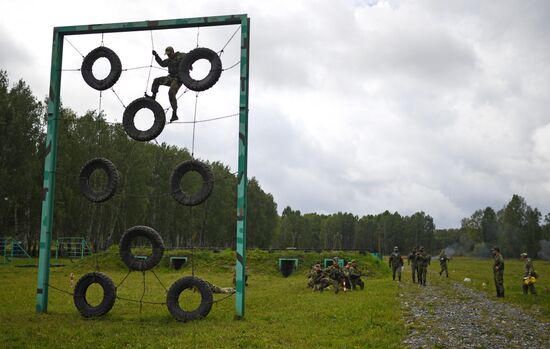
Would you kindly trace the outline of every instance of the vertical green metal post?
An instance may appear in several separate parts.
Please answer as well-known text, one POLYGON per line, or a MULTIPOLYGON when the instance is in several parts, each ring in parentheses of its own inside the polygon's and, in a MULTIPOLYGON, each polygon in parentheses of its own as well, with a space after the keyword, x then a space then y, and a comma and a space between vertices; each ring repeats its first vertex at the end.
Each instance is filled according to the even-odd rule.
POLYGON ((38 282, 36 300, 36 313, 47 313, 48 297, 49 271, 50 267, 50 247, 53 224, 55 186, 55 175, 57 151, 57 135, 58 129, 57 125, 59 116, 61 75, 63 44, 63 35, 54 28, 53 36, 52 57, 50 80, 50 86, 47 111, 47 134, 45 146, 44 179, 43 183, 41 223, 40 244, 40 250, 38 268, 38 282))
POLYGON ((241 47, 240 80, 239 129, 238 183, 237 194, 237 217, 236 240, 236 317, 240 318, 244 317, 245 311, 245 291, 246 269, 246 243, 247 209, 247 181, 248 117, 249 67, 250 21, 248 17, 244 16, 241 21, 241 47))

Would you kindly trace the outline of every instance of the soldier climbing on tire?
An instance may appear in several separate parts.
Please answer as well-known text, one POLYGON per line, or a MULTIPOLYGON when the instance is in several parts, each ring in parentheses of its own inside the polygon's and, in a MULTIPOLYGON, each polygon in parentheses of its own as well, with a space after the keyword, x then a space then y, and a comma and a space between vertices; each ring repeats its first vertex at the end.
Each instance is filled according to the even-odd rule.
POLYGON ((185 53, 175 52, 173 47, 169 46, 165 48, 165 54, 169 57, 163 60, 154 49, 152 53, 157 63, 162 67, 168 67, 168 75, 166 76, 155 78, 153 81, 151 89, 152 95, 144 95, 155 100, 160 85, 169 86, 168 96, 172 110, 172 115, 170 122, 178 120, 177 111, 178 108, 176 95, 182 84, 182 83, 179 77, 179 66, 181 61, 185 55, 185 53))

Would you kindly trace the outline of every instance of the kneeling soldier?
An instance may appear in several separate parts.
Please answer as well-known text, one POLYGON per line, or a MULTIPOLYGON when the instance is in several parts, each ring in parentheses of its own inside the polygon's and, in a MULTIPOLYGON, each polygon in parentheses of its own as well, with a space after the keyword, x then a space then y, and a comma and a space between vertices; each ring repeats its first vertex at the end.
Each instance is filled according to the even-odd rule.
POLYGON ((355 260, 351 260, 351 265, 349 271, 349 277, 352 289, 355 290, 357 284, 363 291, 364 287, 364 283, 361 279, 362 274, 360 270, 359 270, 357 266, 357 262, 355 260))

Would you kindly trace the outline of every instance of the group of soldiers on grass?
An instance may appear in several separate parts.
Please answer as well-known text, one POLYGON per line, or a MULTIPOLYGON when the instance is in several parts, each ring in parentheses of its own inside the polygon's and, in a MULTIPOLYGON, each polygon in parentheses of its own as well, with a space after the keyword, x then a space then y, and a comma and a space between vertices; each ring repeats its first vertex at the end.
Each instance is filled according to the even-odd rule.
POLYGON ((340 266, 338 257, 334 257, 330 266, 323 268, 320 263, 316 263, 312 268, 308 274, 308 287, 313 289, 313 291, 318 291, 322 292, 329 287, 333 287, 335 293, 338 293, 341 288, 346 292, 348 290, 356 290, 358 286, 362 291, 364 288, 364 282, 360 277, 365 276, 358 267, 356 260, 352 260, 343 267, 340 266))
MULTIPOLYGON (((355 260, 350 261, 343 267, 340 266, 338 257, 334 257, 330 266, 322 268, 320 263, 315 264, 308 274, 308 286, 314 290, 322 292, 327 288, 332 286, 336 294, 341 289, 346 290, 355 290, 357 286, 364 290, 364 283, 361 277, 365 276, 359 269, 355 260)), ((426 286, 427 270, 432 258, 421 245, 413 249, 407 259, 407 263, 411 268, 412 283, 417 283, 422 286, 426 286)), ((536 295, 535 283, 536 283, 538 276, 534 269, 533 263, 526 253, 522 253, 521 257, 524 262, 524 272, 522 286, 522 290, 524 294, 530 293, 536 295)), ((497 297, 504 297, 504 287, 503 283, 504 267, 504 260, 497 246, 491 249, 494 261, 493 268, 494 279, 497 295, 497 297)), ((404 260, 396 245, 389 257, 389 266, 392 271, 392 279, 401 282, 402 274, 404 267, 404 260)), ((438 257, 440 268, 439 275, 449 278, 449 273, 447 264, 450 259, 442 249, 438 257)))
MULTIPOLYGON (((421 247, 416 247, 412 250, 407 259, 407 263, 411 268, 411 274, 413 283, 418 282, 419 285, 426 286, 427 269, 431 262, 432 256, 425 252, 424 247, 420 246, 421 247)), ((404 261, 398 248, 396 245, 389 257, 389 266, 392 271, 392 279, 395 281, 397 274, 398 281, 401 282, 401 275, 404 268, 404 261)), ((449 276, 448 272, 447 263, 449 259, 443 249, 439 255, 440 270, 439 274, 441 276, 444 272, 447 278, 449 276)))

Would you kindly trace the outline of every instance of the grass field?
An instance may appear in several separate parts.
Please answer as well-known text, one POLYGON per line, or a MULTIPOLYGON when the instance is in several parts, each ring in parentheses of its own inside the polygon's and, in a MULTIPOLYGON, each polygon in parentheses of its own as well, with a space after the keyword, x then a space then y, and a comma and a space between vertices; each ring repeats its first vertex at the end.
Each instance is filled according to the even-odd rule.
MULTIPOLYGON (((300 257, 304 264, 299 270, 288 278, 284 278, 277 272, 276 261, 279 255, 253 251, 249 255, 250 277, 246 295, 246 313, 244 319, 234 320, 234 296, 216 303, 207 317, 199 321, 181 323, 174 320, 164 305, 145 305, 140 309, 139 303, 117 300, 111 312, 101 319, 84 320, 75 308, 71 296, 51 289, 48 314, 35 314, 36 269, 0 265, 0 337, 3 348, 247 348, 314 348, 325 347, 348 348, 401 348, 406 331, 398 295, 403 292, 391 279, 385 265, 360 257, 374 276, 366 279, 366 290, 335 294, 331 292, 317 293, 307 288, 305 275, 311 262, 320 259, 318 254, 304 255, 300 257)), ((541 275, 538 297, 523 297, 519 283, 522 265, 519 261, 507 261, 505 275, 506 297, 503 301, 517 303, 546 321, 550 316, 550 296, 545 289, 549 287, 550 263, 535 261, 535 266, 541 275)), ((469 286, 493 296, 491 261, 457 258, 448 262, 452 281, 470 277, 473 281, 469 286)), ((231 286, 232 269, 230 252, 215 254, 208 252, 201 257, 197 254, 196 275, 221 287, 231 286)), ((75 273, 75 281, 84 274, 94 269, 96 259, 92 257, 83 262, 51 269, 50 284, 70 292, 70 272, 75 273)), ((140 299, 143 293, 143 274, 133 271, 118 290, 118 295, 125 298, 140 299)), ((97 258, 102 270, 117 284, 128 274, 116 261, 116 256, 108 255, 97 258)), ((164 302, 165 290, 152 273, 146 272, 144 301, 164 302)), ((164 266, 155 271, 166 288, 179 277, 190 275, 190 267, 177 272, 164 266)), ((427 282, 447 282, 436 279, 439 266, 435 260, 427 282)), ((405 267, 404 282, 410 282, 410 274, 405 267)), ((92 299, 98 289, 92 289, 89 294, 92 299)), ((216 300, 226 295, 215 295, 216 300)))
MULTIPOLYGON (((3 348, 63 348, 67 347, 90 348, 300 348, 328 347, 347 348, 365 347, 380 348, 399 348, 405 331, 401 317, 397 286, 388 280, 385 266, 375 271, 379 276, 366 281, 366 290, 335 294, 331 292, 315 293, 306 287, 305 274, 308 268, 303 267, 286 279, 276 272, 275 263, 264 264, 265 255, 250 253, 251 273, 246 295, 246 313, 244 319, 234 321, 234 297, 216 303, 206 319, 185 323, 175 322, 164 305, 143 305, 141 311, 138 303, 117 300, 112 311, 102 319, 86 320, 80 317, 69 295, 51 289, 48 314, 38 315, 34 312, 37 269, 0 266, 0 333, 3 348)), ((75 279, 89 271, 85 262, 51 269, 50 284, 70 292, 70 273, 75 272, 75 279)), ((210 262, 198 263, 196 275, 222 287, 231 285, 232 272, 222 272, 210 262)), ((138 300, 143 292, 143 278, 141 273, 133 272, 118 290, 118 296, 138 300)), ((149 271, 146 275, 146 290, 144 301, 164 302, 164 289, 149 271)), ((166 287, 179 278, 190 274, 190 269, 175 271, 162 267, 155 272, 166 287)), ((104 271, 117 285, 127 273, 117 265, 111 265, 104 271)), ((218 300, 225 295, 214 295, 218 300)), ((222 270, 225 261, 218 265, 222 270)), ((87 263, 95 264, 92 258, 87 263)))

